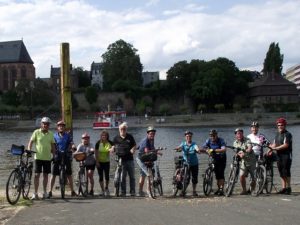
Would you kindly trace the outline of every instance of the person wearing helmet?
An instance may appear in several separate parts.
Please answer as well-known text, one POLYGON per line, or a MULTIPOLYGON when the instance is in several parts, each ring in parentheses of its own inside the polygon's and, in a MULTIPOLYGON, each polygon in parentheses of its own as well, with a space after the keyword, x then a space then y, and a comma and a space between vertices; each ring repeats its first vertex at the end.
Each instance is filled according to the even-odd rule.
POLYGON ((57 131, 54 135, 54 139, 56 144, 56 150, 54 159, 52 167, 52 174, 50 182, 50 190, 48 196, 50 199, 52 196, 52 192, 55 182, 56 176, 59 176, 59 166, 61 162, 62 154, 64 154, 65 158, 66 169, 66 173, 71 192, 71 196, 77 196, 73 188, 72 167, 72 150, 77 148, 74 144, 72 137, 70 133, 66 131, 66 125, 64 121, 61 120, 56 123, 57 131))
POLYGON ((277 128, 277 132, 273 143, 271 146, 277 153, 278 157, 278 161, 277 163, 278 169, 281 179, 282 187, 280 191, 277 193, 282 194, 291 194, 292 190, 290 185, 291 177, 292 152, 292 134, 286 130, 286 127, 287 123, 285 119, 286 118, 279 118, 276 122, 277 128))
POLYGON ((254 182, 255 178, 254 175, 256 163, 256 158, 253 150, 252 149, 252 145, 250 139, 246 138, 244 135, 243 129, 239 128, 237 128, 234 133, 235 133, 235 141, 233 142, 233 146, 238 149, 241 149, 236 153, 240 156, 241 160, 240 171, 240 181, 242 188, 242 192, 239 194, 244 195, 248 194, 247 190, 246 189, 246 177, 247 177, 249 173, 252 179, 252 183, 250 184, 252 188, 253 191, 256 183, 254 182))
POLYGON ((119 134, 114 137, 112 151, 115 152, 118 157, 121 157, 122 161, 122 167, 121 188, 121 196, 126 196, 126 181, 127 173, 129 176, 130 189, 130 193, 131 197, 136 195, 135 188, 135 175, 134 160, 133 156, 136 150, 136 144, 135 140, 133 136, 127 132, 128 126, 126 122, 124 122, 119 125, 119 134))
POLYGON ((192 188, 193 192, 192 195, 194 196, 198 196, 196 189, 196 188, 198 181, 198 174, 199 166, 197 154, 198 153, 202 152, 201 151, 196 143, 192 141, 193 132, 189 131, 185 131, 184 136, 185 134, 185 141, 183 141, 180 145, 175 148, 178 151, 182 151, 183 157, 183 158, 189 165, 189 171, 188 171, 192 178, 192 188))
POLYGON ((217 182, 218 190, 213 194, 221 196, 225 195, 224 194, 224 190, 223 192, 225 178, 224 174, 226 166, 226 144, 223 138, 218 137, 218 133, 215 129, 211 129, 209 133, 209 138, 207 139, 203 145, 203 148, 208 150, 206 151, 213 156, 214 160, 214 170, 217 182))
POLYGON ((143 190, 144 183, 145 181, 145 177, 148 176, 147 168, 144 162, 141 161, 141 156, 148 152, 156 150, 155 149, 154 144, 154 140, 156 132, 156 131, 153 126, 149 126, 147 129, 147 136, 140 141, 138 148, 138 155, 136 159, 138 166, 139 164, 140 170, 139 189, 139 195, 141 196, 145 196, 145 194, 143 190))
POLYGON ((35 145, 35 149, 36 153, 34 157, 35 161, 35 165, 34 188, 34 192, 31 199, 33 200, 38 199, 38 191, 40 176, 41 173, 43 173, 43 199, 48 197, 47 189, 48 179, 48 174, 51 173, 51 160, 55 152, 55 144, 53 132, 49 130, 50 123, 50 119, 47 117, 43 117, 41 120, 41 127, 37 129, 33 132, 29 141, 27 149, 31 150, 34 143, 35 145))
POLYGON ((270 143, 268 139, 262 134, 258 132, 259 130, 259 123, 255 121, 253 121, 250 126, 251 132, 248 136, 247 134, 247 138, 250 139, 251 143, 253 143, 253 150, 255 154, 257 159, 260 157, 263 157, 263 145, 269 145, 270 143), (255 145, 256 144, 258 145, 255 145))
POLYGON ((82 134, 81 138, 81 142, 77 147, 77 149, 75 153, 80 152, 84 152, 88 155, 87 156, 85 160, 85 165, 87 173, 88 182, 91 184, 87 186, 91 187, 90 188, 89 195, 93 196, 94 194, 94 172, 96 165, 96 160, 94 154, 94 146, 91 142, 90 144, 90 138, 89 134, 85 132, 85 133, 82 134))

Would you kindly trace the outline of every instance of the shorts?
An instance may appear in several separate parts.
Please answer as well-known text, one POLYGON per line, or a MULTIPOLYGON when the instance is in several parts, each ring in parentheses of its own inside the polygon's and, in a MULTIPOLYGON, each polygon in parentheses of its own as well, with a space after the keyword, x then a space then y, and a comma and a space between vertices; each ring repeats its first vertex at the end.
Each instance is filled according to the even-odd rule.
POLYGON ((86 166, 86 170, 90 170, 94 171, 96 166, 96 164, 92 165, 87 166, 86 164, 85 168, 86 166))
POLYGON ((35 173, 41 173, 43 172, 45 174, 50 174, 51 172, 51 161, 49 160, 37 160, 39 159, 35 160, 35 173))
POLYGON ((221 157, 214 160, 214 166, 215 176, 217 180, 224 179, 225 179, 225 175, 224 174, 226 166, 226 157, 221 157))
POLYGON ((278 155, 278 160, 277 164, 280 177, 291 177, 291 170, 292 160, 289 154, 280 154, 282 155, 278 155))
POLYGON ((99 181, 102 182, 104 177, 103 174, 104 172, 105 178, 106 179, 104 180, 109 181, 109 176, 110 166, 110 162, 99 162, 99 167, 97 167, 99 177, 99 181))
POLYGON ((241 163, 240 170, 240 174, 238 175, 242 176, 246 176, 247 177, 250 172, 250 175, 253 181, 255 178, 255 174, 256 164, 254 163, 246 166, 243 161, 239 162, 241 163))
POLYGON ((192 175, 192 184, 197 184, 198 182, 198 177, 199 165, 197 164, 198 165, 190 166, 190 167, 189 173, 192 175))
MULTIPOLYGON (((59 169, 60 161, 57 161, 53 163, 52 168, 52 175, 57 176, 59 175, 59 169)), ((66 160, 65 165, 66 163, 66 175, 72 175, 72 161, 70 160, 66 160)))

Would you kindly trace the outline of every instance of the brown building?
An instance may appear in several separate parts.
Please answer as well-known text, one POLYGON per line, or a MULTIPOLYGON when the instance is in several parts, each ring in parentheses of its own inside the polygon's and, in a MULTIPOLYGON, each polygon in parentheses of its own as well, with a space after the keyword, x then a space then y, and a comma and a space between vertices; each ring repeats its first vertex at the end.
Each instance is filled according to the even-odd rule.
MULTIPOLYGON (((60 81, 61 75, 61 71, 60 67, 53 67, 51 64, 51 68, 50 75, 51 85, 50 85, 54 91, 55 90, 58 94, 60 91, 60 87, 61 83, 60 81)), ((73 68, 71 63, 70 66, 70 75, 71 89, 74 90, 78 89, 78 77, 75 70, 73 68)))
POLYGON ((280 75, 275 73, 271 73, 264 75, 261 79, 256 79, 250 86, 250 90, 249 95, 252 106, 257 109, 264 110, 264 105, 273 104, 298 104, 299 102, 298 92, 295 84, 289 81, 280 75))
POLYGON ((18 40, 15 41, 0 42, 0 91, 6 91, 10 90, 15 87, 15 81, 22 79, 35 80, 35 69, 34 64, 22 40, 18 40))

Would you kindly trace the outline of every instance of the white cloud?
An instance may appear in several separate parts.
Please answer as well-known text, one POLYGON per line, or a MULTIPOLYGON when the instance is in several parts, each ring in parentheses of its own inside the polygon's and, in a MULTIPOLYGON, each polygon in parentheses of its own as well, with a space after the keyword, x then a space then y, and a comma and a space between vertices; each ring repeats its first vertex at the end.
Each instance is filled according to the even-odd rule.
MULTIPOLYGON (((244 4, 236 5, 228 10, 218 13, 210 14, 205 11, 205 7, 191 3, 180 7, 164 8, 159 11, 152 12, 147 8, 127 8, 121 11, 108 11, 79 0, 67 1, 55 1, 55 0, 15 2, 0 0, 0 21, 6 21, 0 23, 0 41, 17 40, 22 38, 36 66, 37 76, 44 77, 49 77, 50 65, 59 66, 60 43, 65 42, 70 43, 71 62, 74 66, 82 66, 88 70, 92 61, 101 61, 100 57, 106 50, 109 45, 117 40, 122 39, 132 44, 137 50, 146 71, 155 70, 166 71, 175 63, 181 60, 201 59, 210 60, 219 57, 226 57, 235 62, 239 68, 261 68, 270 43, 278 42, 284 57, 284 65, 292 65, 299 62, 299 58, 300 32, 300 15, 297 11, 300 7, 300 1, 272 1, 257 5, 253 4, 249 5, 244 4)), ((157 7, 163 2, 156 0, 148 1, 148 5, 157 7)))

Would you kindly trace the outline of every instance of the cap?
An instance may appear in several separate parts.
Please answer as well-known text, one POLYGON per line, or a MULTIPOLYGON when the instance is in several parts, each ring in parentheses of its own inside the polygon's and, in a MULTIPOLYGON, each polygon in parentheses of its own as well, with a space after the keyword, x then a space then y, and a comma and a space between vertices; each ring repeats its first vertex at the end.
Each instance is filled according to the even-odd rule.
POLYGON ((156 128, 155 130, 153 126, 149 126, 147 129, 147 133, 152 132, 150 131, 155 132, 156 132, 156 128))
POLYGON ((44 117, 41 119, 41 123, 50 123, 51 121, 49 117, 44 117))
POLYGON ((259 123, 256 121, 254 121, 251 123, 251 127, 259 127, 259 123))
POLYGON ((184 135, 186 136, 187 135, 192 135, 194 134, 190 131, 189 130, 185 131, 184 135))
POLYGON ((91 137, 87 134, 89 133, 84 132, 86 133, 83 133, 81 137, 83 138, 81 139, 89 138, 91 137))
POLYGON ((242 132, 243 134, 243 129, 241 128, 236 128, 234 132, 236 134, 238 132, 242 132))
POLYGON ((61 125, 65 126, 66 125, 64 121, 63 120, 59 120, 61 121, 58 121, 56 125, 58 126, 61 125))
POLYGON ((210 129, 209 135, 217 135, 217 130, 213 129, 211 131, 210 129))
POLYGON ((281 117, 282 118, 278 118, 276 121, 276 124, 281 123, 285 125, 287 124, 287 122, 285 118, 281 117))

